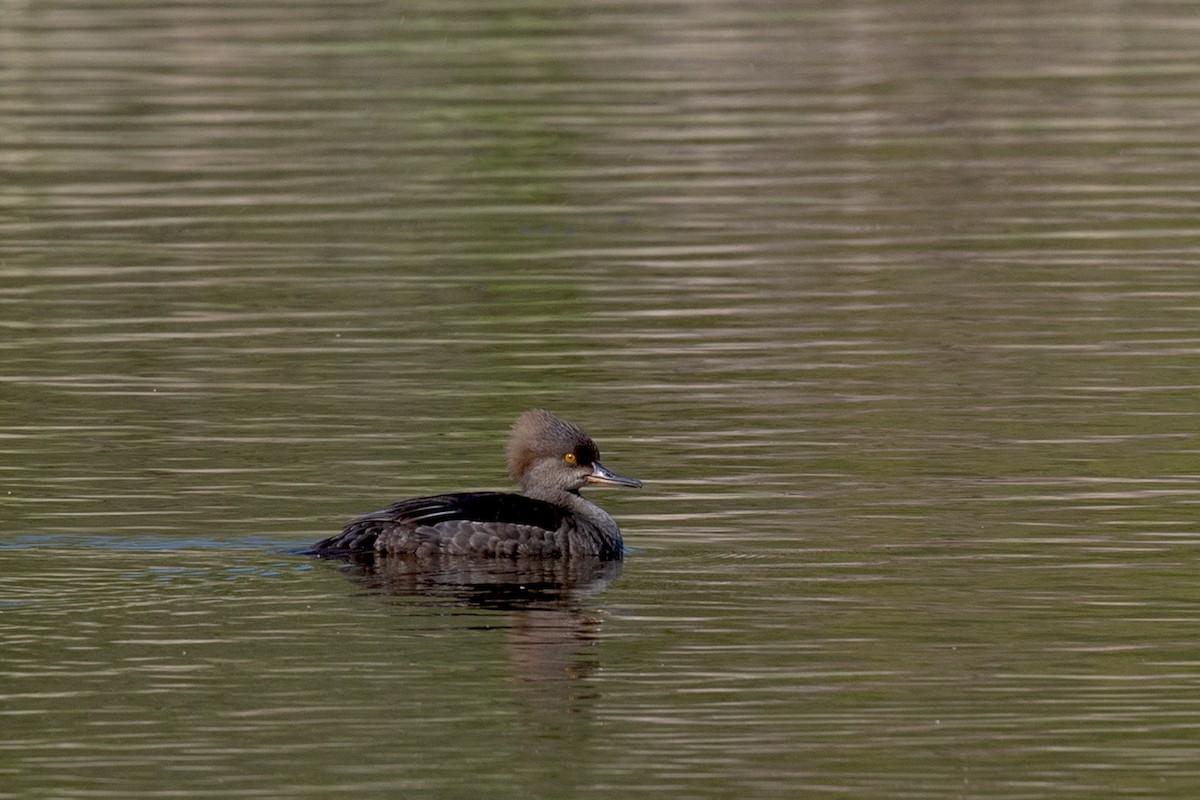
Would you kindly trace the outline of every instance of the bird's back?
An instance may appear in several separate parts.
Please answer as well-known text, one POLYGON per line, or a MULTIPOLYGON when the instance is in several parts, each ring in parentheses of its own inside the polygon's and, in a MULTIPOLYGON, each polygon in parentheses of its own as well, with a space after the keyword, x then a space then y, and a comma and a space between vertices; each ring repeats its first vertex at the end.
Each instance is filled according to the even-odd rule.
POLYGON ((554 557, 569 554, 572 522, 569 512, 550 503, 511 493, 481 492, 440 495, 407 500, 353 520, 338 534, 314 545, 312 552, 325 555, 371 552, 400 555, 430 556, 440 554, 503 557, 531 556, 554 557))

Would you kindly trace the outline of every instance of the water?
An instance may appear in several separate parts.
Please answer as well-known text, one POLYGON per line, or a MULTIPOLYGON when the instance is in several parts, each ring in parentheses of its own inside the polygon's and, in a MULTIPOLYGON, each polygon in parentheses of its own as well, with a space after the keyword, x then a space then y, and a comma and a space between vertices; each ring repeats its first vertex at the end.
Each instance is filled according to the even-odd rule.
POLYGON ((910 2, 513 5, 365 2, 30 4, 0 4, 0 797, 847 797, 918 798, 1192 797, 1200 780, 1199 530, 1200 236, 1195 217, 1199 72, 1192 4, 910 2), (508 486, 501 455, 508 423, 531 405, 576 419, 599 441, 607 466, 647 482, 642 492, 591 492, 620 521, 633 553, 619 569, 562 573, 525 565, 414 575, 396 566, 374 574, 292 554, 358 514, 407 495, 508 486))

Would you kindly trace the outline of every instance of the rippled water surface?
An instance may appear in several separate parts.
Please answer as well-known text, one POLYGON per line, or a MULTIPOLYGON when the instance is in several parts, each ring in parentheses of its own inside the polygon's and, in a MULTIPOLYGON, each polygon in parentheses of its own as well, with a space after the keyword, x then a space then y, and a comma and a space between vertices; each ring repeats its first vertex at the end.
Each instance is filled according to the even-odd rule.
POLYGON ((0 2, 0 798, 524 797, 1193 798, 1200 779, 1200 71, 1194 4, 1179 2, 535 2, 0 2), (645 480, 645 490, 591 492, 621 523, 632 552, 621 565, 340 565, 295 554, 354 515, 408 495, 508 487, 501 450, 510 420, 533 405, 576 419, 599 441, 608 467, 645 480))

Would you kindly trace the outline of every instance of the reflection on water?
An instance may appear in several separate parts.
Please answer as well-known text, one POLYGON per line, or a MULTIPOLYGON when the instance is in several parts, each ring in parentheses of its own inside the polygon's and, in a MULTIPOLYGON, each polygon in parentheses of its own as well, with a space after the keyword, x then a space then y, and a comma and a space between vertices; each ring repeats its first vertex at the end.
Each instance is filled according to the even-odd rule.
POLYGON ((1195 225, 1197 60, 1191 4, 943 0, 571 5, 291 0, 266 4, 148 2, 45 4, 0 0, 0 741, 0 797, 491 796, 1191 797, 1197 774, 1196 588, 1200 247, 1195 225), (611 460, 648 479, 645 493, 603 497, 635 550, 620 575, 480 574, 476 566, 420 572, 398 563, 334 569, 291 554, 381 498, 509 487, 497 445, 515 414, 535 405, 585 420, 611 460))
POLYGON ((387 595, 400 596, 420 595, 485 608, 504 610, 535 607, 577 608, 580 600, 601 591, 620 575, 622 562, 587 558, 555 559, 481 559, 451 556, 428 558, 392 557, 370 553, 345 556, 347 571, 366 585, 387 595))
POLYGON ((506 630, 506 648, 511 660, 513 681, 529 713, 541 717, 580 712, 580 700, 595 699, 594 688, 578 682, 589 677, 599 665, 595 652, 604 615, 586 604, 621 574, 622 562, 587 558, 482 560, 464 557, 411 558, 362 554, 345 557, 347 571, 372 591, 398 598, 423 598, 441 605, 449 604, 505 612, 508 620, 488 622, 506 630))

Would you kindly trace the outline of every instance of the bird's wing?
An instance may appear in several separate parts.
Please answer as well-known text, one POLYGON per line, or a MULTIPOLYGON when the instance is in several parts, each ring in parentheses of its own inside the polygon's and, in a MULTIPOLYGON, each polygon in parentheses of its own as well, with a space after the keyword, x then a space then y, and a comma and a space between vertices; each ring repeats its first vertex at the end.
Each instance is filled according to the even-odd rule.
POLYGON ((310 552, 330 554, 379 550, 414 550, 421 542, 449 534, 497 536, 497 525, 523 539, 558 530, 563 522, 564 512, 551 504, 516 494, 488 492, 440 495, 406 500, 353 520, 338 534, 315 544, 310 552))

